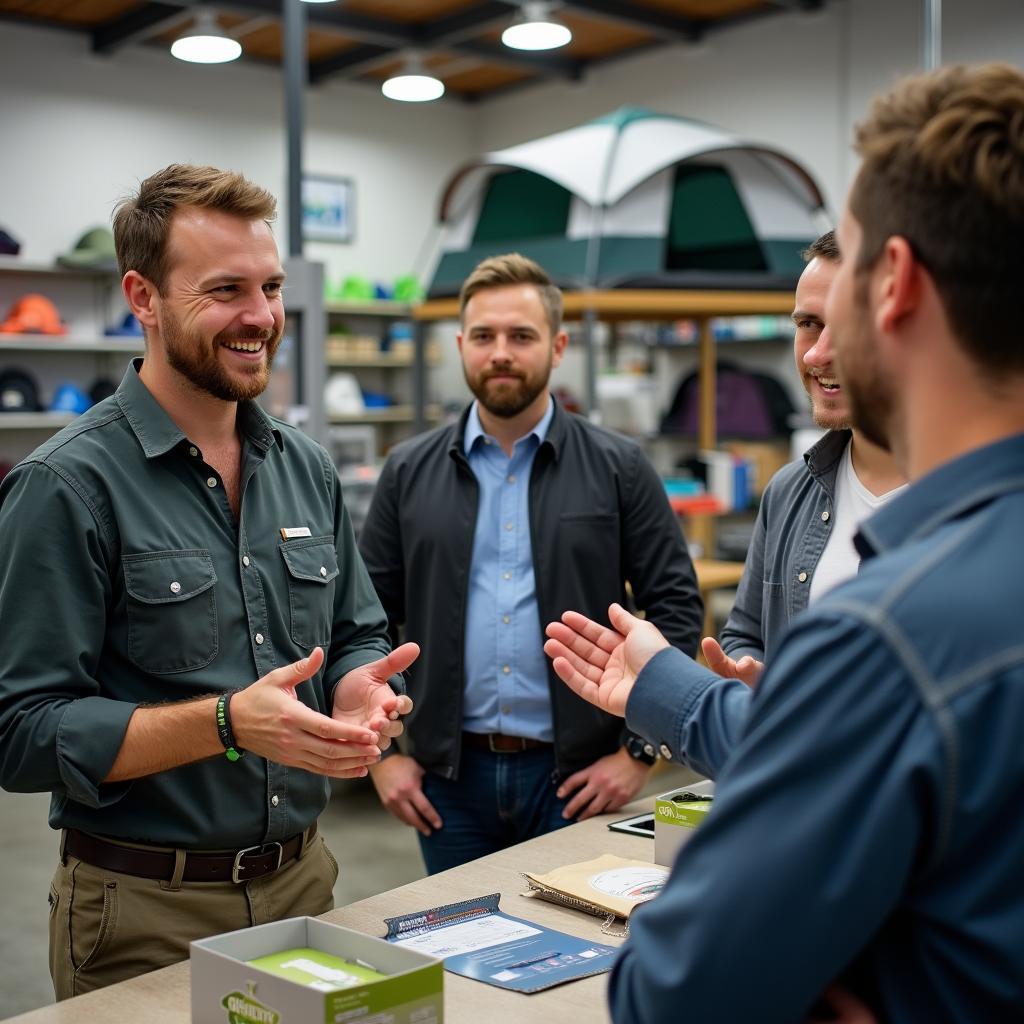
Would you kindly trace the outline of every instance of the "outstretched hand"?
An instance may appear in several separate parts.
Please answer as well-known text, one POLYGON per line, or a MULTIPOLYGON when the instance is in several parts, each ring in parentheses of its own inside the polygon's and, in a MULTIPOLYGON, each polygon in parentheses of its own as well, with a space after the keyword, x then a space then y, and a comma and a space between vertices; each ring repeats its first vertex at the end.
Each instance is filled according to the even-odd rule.
POLYGON ((545 630, 549 639, 544 646, 545 653, 552 658, 554 671, 572 690, 589 702, 606 711, 624 718, 627 700, 639 673, 654 654, 670 645, 654 625, 629 614, 620 604, 612 604, 609 609, 610 629, 576 612, 566 611, 559 622, 550 623, 545 630))
POLYGON ((337 722, 370 729, 379 734, 378 748, 383 751, 390 745, 391 740, 404 732, 404 727, 401 718, 412 710, 412 701, 407 695, 395 695, 388 683, 389 677, 402 672, 412 664, 419 655, 420 649, 416 643, 405 643, 383 658, 352 670, 342 677, 335 689, 332 718, 337 722))
POLYGON ((712 637, 706 637, 701 641, 702 651, 709 668, 718 675, 724 678, 736 678, 752 689, 756 686, 764 669, 764 663, 747 654, 736 661, 726 654, 717 640, 712 637))

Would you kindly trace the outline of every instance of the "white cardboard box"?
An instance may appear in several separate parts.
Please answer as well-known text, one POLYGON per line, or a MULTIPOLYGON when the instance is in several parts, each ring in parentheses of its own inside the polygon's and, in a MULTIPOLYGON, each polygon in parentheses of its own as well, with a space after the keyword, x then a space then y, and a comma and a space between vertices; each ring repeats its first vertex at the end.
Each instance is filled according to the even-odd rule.
POLYGON ((443 1020, 443 961, 316 918, 298 917, 218 935, 191 943, 191 1007, 193 1024, 344 1024, 440 1024, 443 1020), (246 961, 290 949, 307 947, 372 966, 389 977, 348 988, 324 992, 252 966, 246 961))
POLYGON ((693 793, 702 796, 713 796, 715 783, 707 779, 655 796, 655 847, 654 862, 662 866, 671 867, 680 848, 690 838, 711 806, 712 800, 696 802, 679 802, 677 798, 686 793, 693 793))

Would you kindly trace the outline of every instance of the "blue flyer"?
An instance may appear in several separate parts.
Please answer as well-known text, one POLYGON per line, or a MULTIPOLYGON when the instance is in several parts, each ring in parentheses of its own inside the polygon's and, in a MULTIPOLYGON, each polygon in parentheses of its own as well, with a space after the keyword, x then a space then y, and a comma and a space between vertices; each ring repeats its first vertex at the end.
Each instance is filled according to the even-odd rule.
POLYGON ((499 909, 500 893, 385 920, 386 940, 420 952, 443 958, 445 970, 499 987, 527 993, 537 992, 566 982, 608 971, 617 952, 615 947, 586 940, 502 913, 499 909))

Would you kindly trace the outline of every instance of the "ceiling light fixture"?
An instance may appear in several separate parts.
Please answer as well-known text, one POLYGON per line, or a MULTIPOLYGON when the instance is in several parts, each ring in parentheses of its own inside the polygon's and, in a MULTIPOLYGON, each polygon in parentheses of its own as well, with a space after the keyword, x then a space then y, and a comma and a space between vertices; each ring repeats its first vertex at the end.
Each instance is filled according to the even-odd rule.
POLYGON ((191 28, 174 42, 171 47, 171 53, 175 58, 189 62, 207 64, 227 63, 236 59, 242 54, 242 48, 239 42, 226 34, 218 24, 215 14, 209 10, 200 10, 191 28))
POLYGON ((572 33, 567 26, 552 16, 550 3, 545 0, 524 0, 514 23, 503 31, 501 39, 504 45, 515 49, 537 51, 555 49, 566 45, 572 40, 572 33))
POLYGON ((388 78, 381 87, 383 95, 390 99, 405 102, 428 102, 440 98, 445 92, 444 84, 424 69, 421 59, 418 55, 412 55, 406 61, 400 72, 388 78))

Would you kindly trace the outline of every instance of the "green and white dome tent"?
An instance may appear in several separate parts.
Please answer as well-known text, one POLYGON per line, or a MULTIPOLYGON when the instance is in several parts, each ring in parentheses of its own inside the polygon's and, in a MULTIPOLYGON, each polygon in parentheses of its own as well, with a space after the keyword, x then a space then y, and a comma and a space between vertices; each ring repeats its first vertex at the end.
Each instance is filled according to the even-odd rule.
POLYGON ((772 147, 750 142, 706 123, 636 108, 625 108, 584 125, 480 157, 451 175, 439 208, 443 233, 440 258, 428 293, 433 297, 453 295, 479 260, 499 252, 518 251, 540 262, 563 288, 583 287, 792 289, 803 265, 799 252, 830 225, 821 191, 809 172, 792 157, 772 147))

